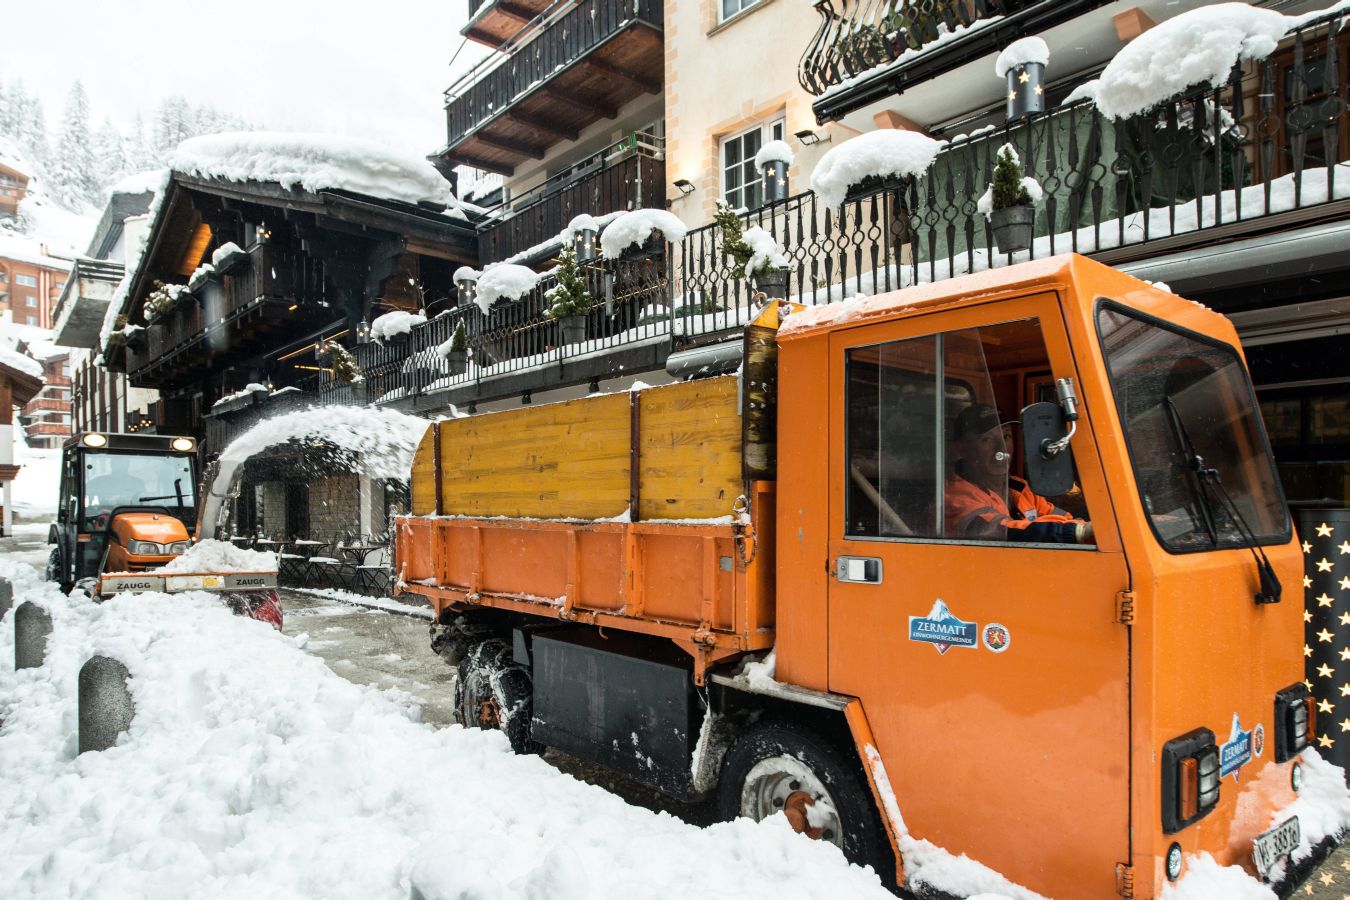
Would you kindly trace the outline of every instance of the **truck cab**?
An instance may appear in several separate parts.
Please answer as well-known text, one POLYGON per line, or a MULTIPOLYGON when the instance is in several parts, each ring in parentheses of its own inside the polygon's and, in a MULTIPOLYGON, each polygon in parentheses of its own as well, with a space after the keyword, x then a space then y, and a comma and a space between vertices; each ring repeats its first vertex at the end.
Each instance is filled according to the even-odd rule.
POLYGON ((68 590, 78 582, 108 572, 138 572, 162 566, 191 547, 190 530, 196 524, 198 479, 195 440, 190 437, 89 432, 74 436, 63 446, 58 515, 49 532, 49 543, 54 545, 48 562, 48 578, 68 590))

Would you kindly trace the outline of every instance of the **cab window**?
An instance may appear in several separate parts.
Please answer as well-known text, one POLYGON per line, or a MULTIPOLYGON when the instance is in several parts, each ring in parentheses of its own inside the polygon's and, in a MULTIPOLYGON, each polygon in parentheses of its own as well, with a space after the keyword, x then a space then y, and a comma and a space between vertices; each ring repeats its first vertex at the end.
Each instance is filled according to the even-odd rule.
POLYGON ((1025 405, 1053 397, 1053 380, 1039 321, 1029 319, 848 349, 846 363, 845 534, 862 538, 1013 542, 1061 547, 1091 542, 1086 508, 1077 485, 1068 495, 1047 498, 1034 494, 1023 479, 1019 415, 1025 405))

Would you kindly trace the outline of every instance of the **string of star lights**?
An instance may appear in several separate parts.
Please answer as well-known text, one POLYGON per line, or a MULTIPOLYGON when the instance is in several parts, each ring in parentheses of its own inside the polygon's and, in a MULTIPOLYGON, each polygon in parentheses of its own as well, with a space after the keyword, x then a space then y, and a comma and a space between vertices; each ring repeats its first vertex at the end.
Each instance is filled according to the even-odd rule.
POLYGON ((1301 548, 1304 555, 1304 573, 1305 683, 1316 702, 1318 750, 1335 765, 1346 767, 1350 762, 1350 510, 1340 509, 1304 510, 1300 515, 1301 548))

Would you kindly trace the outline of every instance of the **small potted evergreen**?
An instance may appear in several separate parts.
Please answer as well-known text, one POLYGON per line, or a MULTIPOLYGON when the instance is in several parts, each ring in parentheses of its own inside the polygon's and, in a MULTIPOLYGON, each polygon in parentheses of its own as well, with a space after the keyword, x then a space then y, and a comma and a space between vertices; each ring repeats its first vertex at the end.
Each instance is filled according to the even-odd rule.
POLYGON ((1042 193, 1040 186, 1033 178, 1024 177, 1018 156, 1011 144, 1004 144, 997 153, 993 182, 978 203, 979 211, 986 215, 993 229, 996 246, 1000 252, 1009 254, 1029 249, 1032 245, 1036 202, 1040 200, 1042 193))
POLYGON ((456 324, 449 340, 439 348, 441 355, 445 361, 450 375, 461 375, 467 370, 467 337, 464 320, 460 319, 456 324))
POLYGON ((733 260, 733 269, 751 279, 756 289, 771 298, 785 298, 788 273, 787 260, 778 249, 771 235, 759 227, 743 230, 739 215, 729 206, 719 202, 714 221, 722 234, 722 252, 733 260))
POLYGON ((560 264, 556 272, 556 284, 545 292, 545 298, 550 304, 544 315, 559 322, 562 344, 574 344, 583 342, 586 338, 586 322, 593 300, 579 272, 575 250, 569 246, 560 251, 560 264))

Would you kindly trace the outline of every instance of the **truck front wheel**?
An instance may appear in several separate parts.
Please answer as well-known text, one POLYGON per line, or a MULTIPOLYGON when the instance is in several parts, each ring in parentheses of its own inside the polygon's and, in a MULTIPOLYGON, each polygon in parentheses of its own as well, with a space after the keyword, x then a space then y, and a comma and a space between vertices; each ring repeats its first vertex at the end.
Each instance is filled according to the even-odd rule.
POLYGON ((504 731, 515 753, 535 753, 543 749, 529 738, 532 709, 532 681, 529 671, 513 662, 510 647, 502 641, 493 639, 475 644, 458 663, 455 693, 455 719, 462 726, 504 731))
POLYGON ((717 800, 724 820, 745 817, 758 821, 782 811, 795 831, 839 846, 851 862, 872 866, 886 884, 893 883, 895 868, 890 849, 869 791, 856 764, 813 731, 785 722, 770 722, 756 726, 738 738, 725 755, 717 800))

